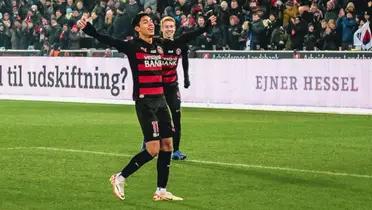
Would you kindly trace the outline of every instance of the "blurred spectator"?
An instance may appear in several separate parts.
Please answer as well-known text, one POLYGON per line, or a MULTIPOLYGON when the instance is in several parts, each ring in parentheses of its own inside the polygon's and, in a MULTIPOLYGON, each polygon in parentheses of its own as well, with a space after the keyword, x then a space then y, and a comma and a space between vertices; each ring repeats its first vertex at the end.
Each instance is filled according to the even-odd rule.
POLYGON ((54 7, 54 11, 60 10, 58 11, 61 11, 64 15, 64 13, 66 10, 66 0, 55 0, 54 6, 52 7, 54 7))
POLYGON ((104 23, 104 33, 110 35, 112 35, 113 31, 113 24, 114 20, 113 11, 110 9, 106 11, 106 13, 104 23))
POLYGON ((287 26, 292 18, 294 18, 298 16, 298 9, 297 5, 294 4, 292 0, 288 0, 285 5, 285 8, 283 14, 283 26, 287 26))
POLYGON ((74 50, 80 49, 80 35, 79 30, 77 26, 78 25, 73 25, 69 34, 69 49, 74 50))
POLYGON ((131 25, 131 19, 129 15, 126 11, 123 4, 117 10, 117 15, 114 21, 113 22, 113 30, 112 35, 114 38, 122 40, 127 38, 129 36, 133 35, 133 31, 131 25))
POLYGON ((128 4, 126 4, 126 8, 125 8, 130 18, 130 21, 132 21, 132 20, 136 14, 137 14, 141 11, 139 6, 135 0, 128 0, 128 4))
POLYGON ((224 41, 223 29, 219 26, 216 25, 211 28, 210 34, 210 38, 212 39, 210 44, 212 45, 212 49, 222 50, 225 45, 226 47, 226 41, 224 41))
POLYGON ((189 15, 187 17, 184 15, 182 16, 181 17, 181 26, 177 29, 176 36, 179 36, 181 34, 193 31, 196 25, 196 22, 193 16, 189 15))
POLYGON ((175 16, 174 18, 176 22, 176 27, 178 28, 181 24, 181 16, 184 15, 180 9, 181 8, 176 7, 175 10, 175 16))
POLYGON ((215 13, 216 11, 217 13, 217 6, 215 0, 206 0, 206 3, 204 7, 203 12, 204 14, 211 11, 215 13))
POLYGON ((229 17, 230 19, 230 10, 226 1, 222 1, 220 5, 217 9, 217 14, 218 20, 222 34, 222 45, 225 46, 227 45, 227 41, 228 27, 230 24, 229 17))
POLYGON ((65 20, 68 26, 70 27, 75 24, 76 24, 77 20, 74 19, 73 14, 73 10, 71 8, 67 8, 66 11, 65 20))
MULTIPOLYGON (((212 40, 211 35, 206 32, 202 34, 195 39, 194 44, 196 47, 193 48, 193 50, 212 50, 212 40)), ((205 20, 203 16, 199 16, 199 17, 197 20, 198 27, 201 28, 205 27, 205 20)))
POLYGON ((67 10, 67 9, 71 9, 71 12, 73 10, 75 6, 74 5, 74 0, 67 0, 66 7, 66 12, 67 10))
POLYGON ((338 50, 340 45, 339 45, 340 43, 338 34, 336 32, 336 25, 335 20, 331 19, 328 22, 324 32, 322 33, 321 37, 323 40, 323 45, 322 49, 325 50, 338 50))
POLYGON ((326 5, 325 20, 327 21, 331 19, 336 20, 338 17, 337 13, 335 0, 329 0, 326 5))
POLYGON ((66 19, 65 15, 63 15, 62 11, 59 9, 57 9, 55 13, 55 17, 57 22, 60 26, 62 26, 67 23, 67 19, 66 19))
POLYGON ((97 1, 98 0, 82 0, 84 6, 86 10, 91 11, 92 11, 93 7, 94 8, 97 1))
POLYGON ((291 47, 290 49, 302 50, 303 46, 304 37, 307 30, 306 25, 306 23, 302 20, 300 16, 297 17, 293 18, 292 17, 287 29, 287 30, 291 40, 291 47))
MULTIPOLYGON (((173 12, 174 14, 175 10, 175 0, 160 0, 162 1, 157 1, 157 7, 158 7, 157 11, 163 11, 171 9, 173 12)), ((173 15, 168 15, 171 16, 173 17, 173 15)))
POLYGON ((266 33, 265 38, 266 38, 264 42, 268 44, 267 49, 272 49, 271 43, 271 39, 273 31, 281 26, 281 24, 279 20, 277 18, 275 13, 271 13, 269 16, 269 18, 264 21, 264 22, 266 26, 266 33))
POLYGON ((282 50, 289 49, 291 44, 289 36, 285 29, 284 30, 283 26, 278 27, 280 28, 275 28, 272 33, 271 37, 271 41, 270 41, 272 49, 277 50, 282 50))
POLYGON ((59 38, 60 48, 66 50, 64 49, 69 49, 69 42, 70 32, 67 24, 64 24, 62 28, 62 30, 60 34, 59 33, 59 38))
POLYGON ((237 18, 240 20, 243 20, 244 19, 243 16, 242 10, 237 0, 231 0, 230 7, 231 8, 230 11, 230 15, 234 15, 238 17, 237 18))
POLYGON ((106 1, 104 0, 99 0, 97 4, 94 8, 91 14, 91 15, 93 22, 93 26, 96 28, 97 32, 102 33, 104 32, 105 19, 106 11, 106 1))
POLYGON ((345 14, 342 9, 340 15, 340 16, 337 21, 337 28, 340 27, 342 35, 341 34, 342 40, 342 49, 345 50, 351 50, 353 43, 353 37, 354 33, 357 29, 357 24, 353 16, 353 10, 346 8, 346 17, 345 14))
POLYGON ((260 50, 260 49, 265 47, 266 43, 265 44, 266 37, 265 39, 266 29, 263 21, 258 13, 254 13, 252 16, 252 22, 250 27, 251 31, 251 42, 250 46, 251 50, 260 50))
POLYGON ((58 24, 56 19, 52 19, 51 22, 51 24, 48 31, 48 35, 49 35, 48 37, 49 43, 59 43, 59 36, 62 30, 61 26, 58 24))
POLYGON ((12 24, 12 22, 10 18, 10 16, 8 12, 5 12, 3 15, 2 19, 2 23, 5 28, 6 29, 10 29, 12 24))
POLYGON ((22 24, 22 31, 23 37, 21 41, 22 49, 34 49, 35 37, 33 36, 34 32, 33 23, 30 21, 25 20, 22 24))
POLYGON ((61 52, 61 50, 58 44, 54 44, 52 47, 52 48, 49 53, 49 56, 56 57, 60 56, 61 52))
POLYGON ((113 55, 112 51, 110 50, 112 49, 107 48, 106 50, 105 48, 104 57, 112 57, 113 55))
POLYGON ((175 7, 179 9, 182 13, 186 15, 190 14, 191 10, 192 7, 194 3, 193 0, 176 0, 176 4, 175 7))
POLYGON ((50 51, 50 47, 48 42, 46 41, 45 41, 42 46, 41 51, 41 55, 44 56, 49 56, 50 51))
POLYGON ((78 0, 76 3, 76 9, 79 14, 79 16, 82 16, 84 11, 84 5, 82 1, 78 0))
POLYGON ((0 48, 11 49, 11 35, 9 29, 8 29, 2 24, 0 24, 0 48))
POLYGON ((173 7, 169 6, 164 9, 163 17, 168 16, 174 17, 174 18, 176 17, 175 10, 173 7))
POLYGON ((284 12, 285 5, 284 5, 282 0, 271 0, 270 3, 269 7, 270 13, 275 15, 276 17, 280 17, 282 20, 283 14, 283 10, 284 12))
POLYGON ((81 19, 83 13, 80 14, 78 10, 76 8, 72 10, 72 12, 71 16, 68 20, 70 26, 71 26, 77 23, 77 21, 81 19))
POLYGON ((315 50, 318 42, 318 39, 317 34, 316 34, 314 25, 311 23, 309 23, 307 32, 304 37, 304 50, 310 51, 315 50))
POLYGON ((150 7, 152 11, 155 11, 156 13, 157 9, 157 0, 140 0, 140 2, 143 7, 143 8, 147 8, 150 7))
POLYGON ((22 27, 21 23, 17 20, 16 20, 11 30, 11 39, 12 49, 22 49, 22 46, 21 41, 23 37, 22 36, 22 27))
POLYGON ((250 36, 249 21, 244 21, 242 25, 242 29, 240 35, 239 42, 243 49, 246 50, 250 50, 250 36))
POLYGON ((241 50, 242 47, 245 47, 243 46, 241 46, 239 40, 241 36, 241 29, 239 25, 239 18, 235 15, 231 15, 229 21, 230 19, 230 25, 228 28, 228 35, 227 44, 230 50, 241 50))
POLYGON ((53 8, 51 0, 45 0, 45 3, 42 3, 41 13, 42 13, 45 18, 50 19, 51 17, 54 13, 54 8, 53 8))
POLYGON ((310 13, 312 14, 315 21, 318 22, 322 19, 323 19, 323 13, 319 8, 318 4, 317 4, 314 2, 313 2, 310 7, 309 10, 310 13))
POLYGON ((5 0, 4 1, 0 1, 0 13, 5 13, 3 12, 8 11, 9 4, 8 6, 8 4, 9 2, 5 0))
POLYGON ((354 14, 356 13, 355 8, 355 6, 353 2, 348 2, 345 8, 345 13, 349 13, 354 14))

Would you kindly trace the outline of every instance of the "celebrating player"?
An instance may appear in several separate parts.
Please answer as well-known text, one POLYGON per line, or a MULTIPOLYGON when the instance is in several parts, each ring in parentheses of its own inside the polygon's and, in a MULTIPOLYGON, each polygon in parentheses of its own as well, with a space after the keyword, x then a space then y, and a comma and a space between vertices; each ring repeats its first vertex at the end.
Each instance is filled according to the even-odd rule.
MULTIPOLYGON (((162 58, 161 54, 165 51, 162 48, 162 43, 158 42, 153 39, 154 33, 154 23, 148 14, 140 13, 135 16, 132 22, 133 29, 138 33, 138 37, 129 41, 121 41, 108 36, 97 33, 94 27, 83 18, 78 22, 78 26, 86 33, 104 44, 114 47, 119 51, 127 55, 131 68, 133 80, 133 100, 135 100, 135 106, 138 119, 140 123, 146 146, 146 148, 134 156, 121 172, 111 176, 110 180, 113 187, 113 192, 119 199, 124 200, 125 198, 124 184, 126 179, 143 165, 151 160, 158 154, 157 167, 157 188, 152 199, 156 201, 163 200, 184 200, 174 195, 166 190, 169 174, 169 169, 173 147, 172 143, 173 129, 171 119, 164 95, 163 80, 162 58)), ((185 43, 200 34, 200 31, 184 35, 180 38, 177 43, 185 43)), ((216 18, 211 18, 212 24, 215 24, 216 18)))
POLYGON ((176 26, 174 18, 167 16, 161 20, 160 24, 164 54, 163 57, 163 68, 164 72, 163 79, 165 95, 167 103, 170 109, 175 130, 173 138, 173 150, 172 159, 177 160, 183 160, 187 157, 179 149, 181 134, 181 98, 178 85, 178 77, 177 72, 178 60, 181 55, 182 57, 182 61, 184 80, 184 87, 188 88, 190 85, 188 70, 189 67, 188 62, 188 47, 183 43, 175 44, 178 43, 174 41, 174 35, 176 30, 176 26))

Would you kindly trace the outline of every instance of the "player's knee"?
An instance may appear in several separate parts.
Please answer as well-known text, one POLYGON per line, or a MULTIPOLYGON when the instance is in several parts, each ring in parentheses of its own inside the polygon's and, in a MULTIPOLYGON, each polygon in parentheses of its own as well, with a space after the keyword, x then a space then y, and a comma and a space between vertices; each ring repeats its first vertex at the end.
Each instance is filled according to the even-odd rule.
POLYGON ((160 149, 160 145, 159 141, 149 141, 151 142, 147 142, 146 145, 146 149, 151 156, 154 157, 158 155, 160 149))
POLYGON ((159 149, 152 148, 150 147, 151 148, 146 148, 149 154, 153 157, 157 156, 159 152, 159 149))
POLYGON ((161 142, 161 146, 160 150, 165 151, 173 151, 173 143, 172 138, 165 138, 167 139, 163 139, 161 142))

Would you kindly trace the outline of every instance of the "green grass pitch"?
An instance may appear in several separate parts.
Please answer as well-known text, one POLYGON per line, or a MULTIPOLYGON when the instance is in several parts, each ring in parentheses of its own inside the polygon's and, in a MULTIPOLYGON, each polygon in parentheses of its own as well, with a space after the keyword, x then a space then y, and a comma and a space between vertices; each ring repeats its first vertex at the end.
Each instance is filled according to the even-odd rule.
POLYGON ((178 202, 152 202, 152 196, 156 186, 156 161, 150 162, 129 178, 126 190, 126 201, 120 201, 114 197, 108 180, 112 173, 119 171, 140 148, 142 137, 133 106, 92 104, 37 102, 15 101, 0 101, 0 210, 14 210, 33 209, 37 210, 78 209, 96 210, 107 209, 206 209, 359 209, 372 209, 372 116, 299 113, 183 108, 183 136, 181 147, 191 161, 172 162, 171 175, 167 189, 186 200, 178 202))

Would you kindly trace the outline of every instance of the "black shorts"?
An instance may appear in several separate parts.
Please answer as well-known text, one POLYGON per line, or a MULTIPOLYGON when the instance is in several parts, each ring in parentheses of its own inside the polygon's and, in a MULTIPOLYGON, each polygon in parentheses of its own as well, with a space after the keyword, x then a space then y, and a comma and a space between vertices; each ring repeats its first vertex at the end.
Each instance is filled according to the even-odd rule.
POLYGON ((135 101, 136 112, 144 137, 144 141, 146 142, 154 140, 159 140, 162 138, 168 138, 173 136, 174 129, 168 107, 164 95, 159 97, 149 97, 141 98, 135 101))
POLYGON ((165 86, 164 89, 165 93, 166 101, 172 113, 175 112, 179 112, 181 107, 181 97, 178 85, 171 85, 169 86, 165 86))

